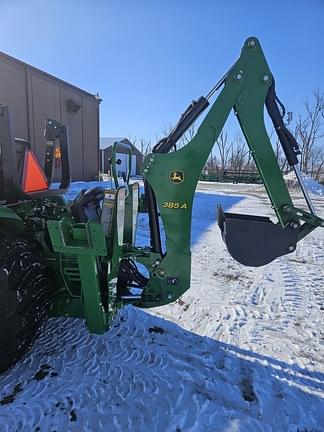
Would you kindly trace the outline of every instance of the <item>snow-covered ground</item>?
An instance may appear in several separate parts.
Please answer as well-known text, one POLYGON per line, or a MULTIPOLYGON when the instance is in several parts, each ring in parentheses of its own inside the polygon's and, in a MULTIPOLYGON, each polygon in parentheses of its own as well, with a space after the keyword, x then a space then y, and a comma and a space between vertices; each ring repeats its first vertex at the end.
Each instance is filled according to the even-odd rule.
MULTIPOLYGON (((258 269, 245 267, 233 261, 225 249, 216 222, 216 204, 220 203, 228 210, 253 214, 272 215, 269 204, 261 186, 200 183, 196 196, 193 223, 193 261, 191 289, 174 304, 151 310, 141 310, 131 307, 124 308, 108 333, 102 336, 90 335, 80 320, 52 318, 32 349, 14 368, 0 377, 0 431, 130 431, 151 432, 213 431, 232 432, 236 431, 317 432, 324 431, 324 366, 323 362, 324 258, 324 230, 317 229, 299 244, 296 252, 258 269)), ((314 201, 320 215, 324 215, 324 199, 320 196, 314 201)), ((145 216, 141 215, 139 221, 141 242, 145 239, 145 216)), ((295 204, 300 205, 300 196, 294 192, 295 204)))

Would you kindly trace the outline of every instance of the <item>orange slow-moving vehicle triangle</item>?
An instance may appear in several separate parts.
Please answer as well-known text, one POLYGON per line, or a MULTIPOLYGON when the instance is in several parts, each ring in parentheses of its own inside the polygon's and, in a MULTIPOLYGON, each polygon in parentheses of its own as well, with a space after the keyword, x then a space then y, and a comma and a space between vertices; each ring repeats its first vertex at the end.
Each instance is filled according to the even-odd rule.
POLYGON ((27 193, 39 191, 48 189, 47 180, 43 171, 38 161, 35 156, 30 150, 25 153, 25 159, 23 181, 23 190, 27 193))

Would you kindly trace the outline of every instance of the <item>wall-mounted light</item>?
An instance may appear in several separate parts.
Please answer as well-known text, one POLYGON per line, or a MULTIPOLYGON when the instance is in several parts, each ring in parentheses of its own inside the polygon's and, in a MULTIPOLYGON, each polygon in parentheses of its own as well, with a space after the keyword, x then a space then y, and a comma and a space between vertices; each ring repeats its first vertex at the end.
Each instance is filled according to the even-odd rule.
POLYGON ((70 112, 75 113, 75 114, 81 109, 81 105, 73 100, 72 99, 68 99, 70 100, 67 100, 67 111, 70 112))

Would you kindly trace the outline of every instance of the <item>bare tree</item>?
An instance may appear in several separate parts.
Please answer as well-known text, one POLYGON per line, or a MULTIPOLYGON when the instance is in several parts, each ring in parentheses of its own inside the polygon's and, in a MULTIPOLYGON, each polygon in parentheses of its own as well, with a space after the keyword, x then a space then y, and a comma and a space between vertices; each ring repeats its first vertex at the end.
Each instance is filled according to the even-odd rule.
POLYGON ((319 145, 317 145, 312 148, 312 150, 310 154, 309 162, 310 172, 313 178, 317 181, 322 180, 322 178, 321 178, 324 166, 324 148, 319 145))
POLYGON ((282 172, 284 172, 288 170, 288 162, 282 148, 282 146, 278 138, 277 137, 273 145, 275 154, 279 167, 282 172))
POLYGON ((306 101, 304 104, 306 112, 305 116, 299 116, 296 126, 295 135, 301 146, 302 153, 301 162, 301 170, 308 174, 310 167, 310 162, 311 156, 314 151, 314 148, 320 138, 324 138, 324 94, 319 91, 314 91, 312 101, 306 101))
POLYGON ((152 145, 151 140, 146 139, 142 137, 140 138, 130 136, 127 138, 131 143, 133 145, 140 150, 143 155, 145 156, 149 153, 150 153, 152 149, 152 145))
POLYGON ((140 149, 141 153, 145 156, 151 152, 152 150, 152 145, 151 140, 148 140, 144 138, 140 138, 139 141, 140 149))
POLYGON ((231 142, 229 162, 230 167, 232 170, 241 172, 243 169, 246 170, 247 159, 249 155, 249 149, 246 143, 240 135, 239 135, 231 142))
POLYGON ((214 175, 218 176, 220 173, 220 168, 218 162, 217 157, 213 155, 213 151, 211 151, 211 154, 210 154, 205 167, 206 168, 208 173, 214 175))
POLYGON ((182 148, 183 147, 191 141, 194 137, 196 133, 196 128, 195 124, 192 124, 189 128, 180 139, 179 141, 178 148, 182 148))
POLYGON ((218 150, 220 161, 220 169, 222 175, 227 167, 227 165, 229 160, 231 147, 231 143, 229 143, 228 138, 227 132, 225 132, 222 130, 219 136, 216 141, 216 145, 218 150))

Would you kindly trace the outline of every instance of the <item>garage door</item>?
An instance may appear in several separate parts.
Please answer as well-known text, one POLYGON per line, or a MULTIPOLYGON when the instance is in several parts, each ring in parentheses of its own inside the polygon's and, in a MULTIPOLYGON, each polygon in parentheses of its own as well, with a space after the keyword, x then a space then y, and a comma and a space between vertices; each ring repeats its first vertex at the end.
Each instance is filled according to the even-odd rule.
MULTIPOLYGON (((118 153, 116 153, 116 160, 120 159, 121 163, 120 165, 117 165, 117 172, 120 177, 124 171, 124 173, 128 172, 128 154, 118 153)), ((132 155, 131 174, 131 176, 135 176, 136 174, 136 155, 132 155)))

